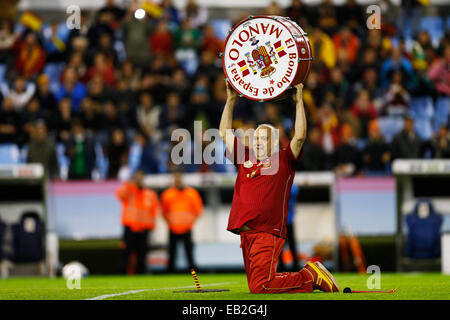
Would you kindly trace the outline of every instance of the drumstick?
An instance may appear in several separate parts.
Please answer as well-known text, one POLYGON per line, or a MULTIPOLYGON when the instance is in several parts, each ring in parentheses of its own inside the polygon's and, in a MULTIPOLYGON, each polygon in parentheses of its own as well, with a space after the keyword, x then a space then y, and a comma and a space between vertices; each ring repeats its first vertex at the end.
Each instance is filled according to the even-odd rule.
POLYGON ((192 267, 191 269, 191 273, 194 279, 195 284, 197 288, 197 290, 201 290, 201 288, 198 280, 197 275, 194 269, 192 267))

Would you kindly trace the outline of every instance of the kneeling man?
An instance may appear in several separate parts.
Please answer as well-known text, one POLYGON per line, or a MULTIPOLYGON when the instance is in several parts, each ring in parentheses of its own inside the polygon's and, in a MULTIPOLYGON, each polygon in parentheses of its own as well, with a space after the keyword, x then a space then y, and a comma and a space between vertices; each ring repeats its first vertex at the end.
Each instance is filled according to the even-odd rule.
POLYGON ((286 227, 289 197, 298 161, 301 157, 302 147, 306 137, 306 121, 302 97, 303 84, 297 85, 293 98, 296 105, 295 134, 287 148, 279 151, 279 141, 277 130, 269 124, 263 124, 257 127, 252 137, 250 147, 244 146, 232 131, 232 115, 238 97, 236 93, 227 82, 227 100, 222 115, 220 125, 220 134, 226 145, 228 158, 234 163, 238 170, 231 210, 227 230, 240 235, 245 268, 250 292, 255 293, 278 293, 311 292, 316 289, 327 292, 339 292, 339 286, 329 271, 319 262, 313 263, 309 262, 298 272, 276 273, 278 260, 286 238, 286 227))

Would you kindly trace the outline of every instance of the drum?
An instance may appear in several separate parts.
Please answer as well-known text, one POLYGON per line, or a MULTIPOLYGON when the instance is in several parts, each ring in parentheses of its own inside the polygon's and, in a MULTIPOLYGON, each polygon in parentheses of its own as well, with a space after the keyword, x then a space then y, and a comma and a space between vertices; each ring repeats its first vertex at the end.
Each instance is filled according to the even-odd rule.
POLYGON ((227 38, 222 56, 223 70, 227 80, 230 84, 241 96, 262 102, 275 99, 281 95, 288 89, 304 81, 309 73, 313 59, 310 44, 305 32, 294 22, 285 17, 275 16, 250 16, 237 24, 231 31, 227 38))

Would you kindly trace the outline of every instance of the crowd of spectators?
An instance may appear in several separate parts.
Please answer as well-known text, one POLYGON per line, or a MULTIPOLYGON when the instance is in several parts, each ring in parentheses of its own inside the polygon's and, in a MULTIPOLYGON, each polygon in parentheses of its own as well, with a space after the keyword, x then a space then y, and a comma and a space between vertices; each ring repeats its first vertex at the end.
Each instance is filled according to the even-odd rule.
MULTIPOLYGON (((111 0, 106 0, 104 6, 96 12, 81 12, 80 28, 69 30, 64 21, 45 21, 39 30, 31 30, 17 21, 4 20, 0 24, 0 144, 13 143, 27 152, 26 162, 44 162, 51 178, 88 179, 99 177, 113 179, 131 174, 139 167, 147 173, 163 173, 171 171, 170 151, 175 142, 171 141, 171 133, 177 128, 185 128, 193 132, 194 120, 202 121, 202 129, 217 128, 226 96, 224 77, 219 55, 224 43, 210 22, 208 11, 194 0, 188 0, 184 8, 178 9, 168 0, 163 0, 160 6, 142 19, 135 18, 136 2, 124 9, 111 0), (63 158, 67 160, 65 173, 61 168, 63 158)), ((296 0, 287 8, 282 8, 274 1, 261 14, 288 16, 307 31, 315 59, 304 89, 304 99, 308 122, 308 137, 299 170, 335 170, 339 175, 388 174, 393 158, 450 158, 449 122, 450 68, 450 43, 448 35, 435 42, 428 32, 413 25, 411 39, 405 38, 403 31, 409 19, 396 21, 395 9, 404 12, 419 5, 412 1, 403 1, 408 5, 401 9, 384 0, 379 2, 384 14, 381 29, 367 29, 365 8, 350 0, 339 6, 325 0, 318 5, 308 6, 296 0), (380 123, 381 118, 402 119, 402 128, 391 137, 386 136, 380 123), (430 126, 431 132, 422 132, 420 128, 430 126)), ((235 111, 234 128, 254 127, 260 122, 269 122, 281 130, 281 146, 288 141, 292 133, 294 108, 290 100, 260 103, 241 98, 235 111)), ((203 164, 185 166, 187 172, 227 171, 234 167, 203 164)), ((230 19, 232 25, 246 16, 237 16, 230 19)))

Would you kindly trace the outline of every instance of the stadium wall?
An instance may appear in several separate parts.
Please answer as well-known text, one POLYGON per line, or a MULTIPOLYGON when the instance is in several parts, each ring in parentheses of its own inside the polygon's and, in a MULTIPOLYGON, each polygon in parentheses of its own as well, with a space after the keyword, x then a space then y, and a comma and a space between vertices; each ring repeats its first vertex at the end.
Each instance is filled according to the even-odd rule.
MULTIPOLYGON (((50 185, 50 194, 48 199, 49 213, 49 228, 56 231, 60 238, 76 239, 103 238, 120 238, 122 230, 120 223, 120 204, 116 199, 114 193, 121 183, 116 181, 100 182, 92 182, 56 182, 50 185)), ((393 177, 365 177, 363 178, 340 178, 337 182, 337 203, 339 215, 339 224, 344 231, 349 229, 359 235, 391 235, 395 233, 395 183, 393 177)), ((165 239, 166 229, 165 223, 160 217, 157 224, 161 226, 156 230, 158 238, 165 239)), ((208 224, 207 220, 215 213, 206 211, 204 219, 198 227, 202 228, 201 224, 208 224)), ((450 230, 450 219, 445 219, 443 230, 450 230)), ((207 240, 208 236, 206 235, 200 240, 207 240)))

